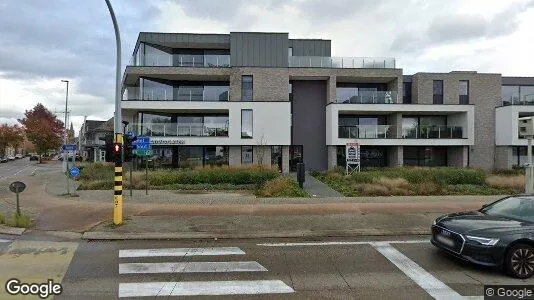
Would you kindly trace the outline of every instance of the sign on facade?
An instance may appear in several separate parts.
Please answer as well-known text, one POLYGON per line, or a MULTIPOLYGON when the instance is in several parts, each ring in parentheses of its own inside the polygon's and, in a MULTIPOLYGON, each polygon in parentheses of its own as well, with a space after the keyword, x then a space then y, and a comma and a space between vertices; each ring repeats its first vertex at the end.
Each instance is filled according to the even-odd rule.
POLYGON ((346 174, 348 175, 355 171, 360 171, 360 144, 356 142, 357 143, 347 143, 346 146, 346 174))

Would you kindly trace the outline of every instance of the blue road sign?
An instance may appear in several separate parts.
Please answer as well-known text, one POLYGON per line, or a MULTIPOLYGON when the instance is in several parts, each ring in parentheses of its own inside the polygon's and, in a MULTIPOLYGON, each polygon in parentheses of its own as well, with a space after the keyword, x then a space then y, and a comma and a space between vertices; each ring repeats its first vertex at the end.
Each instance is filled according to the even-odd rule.
POLYGON ((75 144, 70 144, 66 145, 63 145, 62 148, 63 151, 76 151, 78 150, 78 146, 75 144))
POLYGON ((135 137, 135 133, 130 131, 131 132, 129 132, 126 134, 130 137, 135 137))
POLYGON ((137 145, 144 144, 150 144, 150 137, 141 136, 140 135, 134 143, 137 145))
POLYGON ((76 167, 72 167, 69 171, 71 176, 76 177, 78 177, 80 174, 80 170, 76 167))
POLYGON ((149 144, 138 144, 136 145, 138 150, 149 150, 151 149, 151 145, 149 144))

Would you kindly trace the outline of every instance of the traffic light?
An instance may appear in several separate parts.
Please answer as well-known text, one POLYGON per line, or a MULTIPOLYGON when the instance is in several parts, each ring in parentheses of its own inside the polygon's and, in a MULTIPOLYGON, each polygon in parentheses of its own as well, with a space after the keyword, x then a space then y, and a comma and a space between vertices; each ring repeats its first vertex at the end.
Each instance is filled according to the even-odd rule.
POLYGON ((134 156, 134 152, 133 150, 137 149, 137 145, 136 147, 135 142, 137 139, 137 137, 131 137, 127 135, 125 135, 124 138, 124 146, 123 144, 124 150, 124 161, 126 162, 130 162, 134 156))
POLYGON ((113 146, 113 158, 115 162, 122 162, 122 144, 120 143, 114 143, 113 146))

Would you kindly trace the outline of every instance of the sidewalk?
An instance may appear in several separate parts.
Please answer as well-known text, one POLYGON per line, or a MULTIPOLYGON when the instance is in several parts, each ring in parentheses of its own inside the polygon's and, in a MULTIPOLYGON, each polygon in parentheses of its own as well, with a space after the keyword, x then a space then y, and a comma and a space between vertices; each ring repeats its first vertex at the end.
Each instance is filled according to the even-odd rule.
MULTIPOLYGON (((326 184, 318 180, 307 172, 305 174, 305 180, 303 184, 303 189, 313 198, 317 197, 318 198, 341 197, 343 197, 343 195, 331 188, 326 184)), ((293 179, 297 180, 297 173, 291 173, 290 175, 293 179)))
MULTIPOLYGON (((28 186, 21 198, 23 211, 31 213, 35 220, 35 231, 64 231, 85 233, 86 238, 95 238, 100 234, 102 238, 152 237, 165 238, 190 237, 234 237, 273 236, 273 237, 375 234, 414 234, 427 233, 428 227, 434 217, 449 212, 478 209, 482 204, 497 200, 500 196, 373 197, 283 198, 258 198, 246 192, 189 194, 176 191, 150 190, 147 198, 142 191, 134 191, 134 196, 130 197, 129 192, 125 191, 124 209, 125 225, 118 227, 109 226, 112 219, 112 191, 76 191, 77 197, 65 196, 65 177, 57 172, 39 173, 35 176, 25 179, 28 186)), ((4 205, 14 206, 13 197, 1 199, 4 205)))

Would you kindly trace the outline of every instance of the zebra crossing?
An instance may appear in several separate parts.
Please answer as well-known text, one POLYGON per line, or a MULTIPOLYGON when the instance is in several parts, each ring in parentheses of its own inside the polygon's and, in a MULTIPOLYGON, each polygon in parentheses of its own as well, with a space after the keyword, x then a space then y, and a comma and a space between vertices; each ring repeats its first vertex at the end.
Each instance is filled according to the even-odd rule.
MULTIPOLYGON (((149 279, 151 275, 166 274, 179 279, 186 274, 192 275, 197 274, 203 275, 208 274, 215 276, 225 274, 244 273, 248 275, 265 273, 269 271, 258 262, 246 260, 240 261, 231 260, 235 257, 241 257, 247 254, 238 247, 212 247, 210 248, 166 248, 144 249, 127 249, 119 250, 119 276, 125 277, 129 275, 146 275, 149 279), (147 259, 168 260, 164 262, 130 262, 134 259, 139 260, 147 259), (217 260, 218 261, 193 261, 197 258, 217 260), (180 261, 167 261, 174 259, 180 261), (220 261, 222 257, 226 261, 220 261)), ((210 296, 275 294, 294 293, 293 289, 281 280, 221 280, 199 281, 184 280, 170 281, 126 282, 120 281, 118 294, 119 298, 131 297, 178 296, 210 296)))

